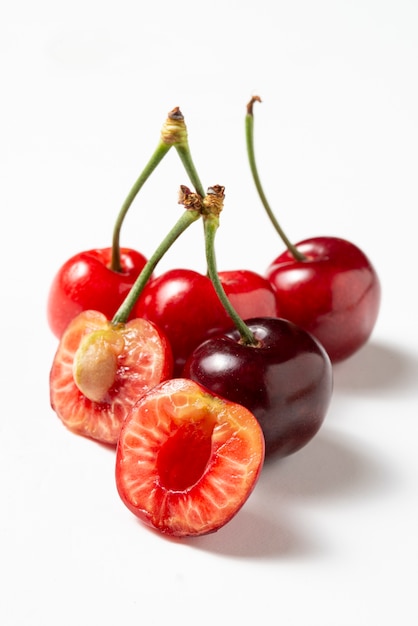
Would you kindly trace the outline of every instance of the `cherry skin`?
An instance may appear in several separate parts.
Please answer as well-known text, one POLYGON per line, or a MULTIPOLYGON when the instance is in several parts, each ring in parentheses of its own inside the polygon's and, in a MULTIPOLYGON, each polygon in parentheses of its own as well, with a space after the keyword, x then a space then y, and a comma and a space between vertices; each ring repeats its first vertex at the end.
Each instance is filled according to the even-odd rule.
MULTIPOLYGON (((246 319, 254 317, 277 317, 278 310, 275 292, 270 283, 266 278, 255 272, 241 269, 243 270, 237 270, 219 271, 218 274, 226 294, 232 305, 242 319, 246 319)), ((230 321, 227 326, 231 326, 230 321)))
POLYGON ((295 246, 304 256, 306 260, 296 260, 289 251, 285 251, 272 262, 266 271, 266 275, 276 291, 277 303, 280 316, 293 322, 313 334, 322 344, 328 353, 333 363, 346 359, 357 351, 368 341, 377 320, 380 305, 381 293, 380 281, 373 265, 364 253, 352 243, 343 239, 334 237, 316 237, 302 241, 295 246))
POLYGON ((333 381, 331 361, 321 344, 311 335, 291 322, 280 318, 254 318, 245 322, 259 343, 255 347, 241 342, 239 333, 236 329, 209 339, 196 348, 186 363, 183 375, 225 398, 242 405, 253 413, 261 425, 265 438, 266 456, 284 457, 297 451, 310 441, 323 423, 331 398, 333 381))
POLYGON ((122 272, 116 272, 110 268, 112 253, 112 248, 108 247, 80 252, 66 261, 57 272, 52 282, 48 296, 47 309, 47 317, 50 328, 57 338, 60 338, 71 320, 85 310, 96 310, 101 312, 110 320, 123 301, 147 261, 141 253, 129 248, 122 248, 120 252, 122 272))
MULTIPOLYGON (((232 327, 233 323, 220 302, 211 281, 208 277, 193 270, 177 268, 168 271, 150 281, 143 290, 133 310, 135 316, 150 320, 161 328, 170 341, 174 358, 174 375, 180 375, 187 359, 194 349, 207 338, 232 327)), ((243 318, 258 316, 276 316, 277 308, 274 290, 267 279, 249 270, 218 272, 222 283, 231 303, 243 318)))

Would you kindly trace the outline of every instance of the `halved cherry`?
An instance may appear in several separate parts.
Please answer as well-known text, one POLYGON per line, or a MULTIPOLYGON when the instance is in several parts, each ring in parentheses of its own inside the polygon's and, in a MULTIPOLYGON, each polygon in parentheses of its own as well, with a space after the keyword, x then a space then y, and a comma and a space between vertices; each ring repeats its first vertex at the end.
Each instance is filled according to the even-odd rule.
POLYGON ((67 428, 75 433, 106 443, 115 445, 123 422, 130 409, 141 396, 157 384, 171 376, 172 370, 172 358, 171 349, 165 335, 151 322, 141 319, 135 319, 123 324, 114 325, 101 312, 90 310, 83 312, 71 321, 61 339, 54 358, 50 374, 50 398, 52 407, 67 428))
POLYGON ((127 508, 146 524, 168 535, 180 537, 202 535, 216 531, 228 522, 246 502, 258 479, 264 460, 264 440, 261 428, 253 414, 240 405, 221 398, 193 381, 178 378, 163 382, 142 397, 131 410, 122 427, 116 453, 116 483, 119 495, 127 508))

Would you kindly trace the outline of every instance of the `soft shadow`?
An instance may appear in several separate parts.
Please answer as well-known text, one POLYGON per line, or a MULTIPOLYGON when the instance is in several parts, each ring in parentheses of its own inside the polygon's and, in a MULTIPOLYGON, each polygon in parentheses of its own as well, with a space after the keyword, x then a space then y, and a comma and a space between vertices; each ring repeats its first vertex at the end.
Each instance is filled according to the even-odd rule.
POLYGON ((350 393, 354 392, 358 393, 376 390, 389 393, 395 390, 409 390, 416 389, 418 385, 418 359, 414 354, 403 351, 392 345, 386 345, 381 343, 369 342, 357 353, 345 361, 334 365, 334 384, 336 390, 350 393))
POLYGON ((227 524, 215 533, 197 538, 182 540, 192 548, 206 551, 225 556, 247 559, 278 559, 303 557, 319 550, 313 543, 312 538, 306 537, 302 530, 297 528, 297 520, 290 520, 289 516, 285 514, 286 506, 276 506, 274 511, 263 508, 262 500, 257 498, 257 502, 252 507, 250 502, 227 524))
POLYGON ((393 486, 393 476, 378 458, 371 456, 370 449, 366 449, 358 440, 349 440, 347 433, 339 434, 323 429, 310 443, 297 453, 284 459, 272 460, 266 462, 258 489, 265 490, 264 497, 272 497, 272 493, 278 492, 288 497, 301 499, 314 498, 318 499, 358 497, 359 495, 372 494, 379 490, 393 486))

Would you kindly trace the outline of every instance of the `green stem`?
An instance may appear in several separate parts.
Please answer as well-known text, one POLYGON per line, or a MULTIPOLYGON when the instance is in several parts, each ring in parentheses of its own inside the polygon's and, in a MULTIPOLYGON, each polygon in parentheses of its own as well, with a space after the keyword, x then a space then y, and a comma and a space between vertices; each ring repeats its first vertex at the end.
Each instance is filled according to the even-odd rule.
POLYGON ((199 177, 192 158, 189 146, 187 139, 181 143, 175 145, 178 154, 193 185, 197 193, 203 198, 205 195, 205 191, 199 177))
POLYGON ((132 203, 142 187, 151 174, 167 153, 172 146, 161 141, 154 152, 149 161, 131 189, 122 206, 116 220, 113 231, 112 250, 111 269, 114 271, 122 271, 120 259, 120 234, 123 222, 128 211, 132 203))
POLYGON ((120 259, 120 234, 122 225, 128 210, 143 185, 172 146, 187 144, 187 130, 182 112, 180 111, 179 107, 175 107, 168 115, 162 127, 160 135, 160 141, 156 149, 142 172, 130 191, 120 210, 114 226, 112 245, 112 252, 111 269, 115 271, 122 271, 120 259))
POLYGON ((235 310, 226 294, 218 274, 216 263, 215 250, 215 238, 217 230, 219 226, 219 215, 209 214, 203 217, 204 221, 206 257, 208 269, 208 275, 221 302, 240 334, 242 343, 255 346, 259 344, 252 332, 235 310))
POLYGON ((126 322, 137 300, 159 261, 167 251, 184 231, 201 216, 200 210, 186 209, 182 215, 157 248, 144 267, 125 299, 112 319, 112 324, 116 325, 122 323, 126 322))
POLYGON ((306 258, 288 238, 276 218, 269 204, 263 189, 259 175, 255 157, 254 142, 254 126, 253 105, 256 101, 261 102, 260 97, 254 96, 247 106, 247 112, 245 120, 246 139, 248 159, 251 171, 255 185, 261 201, 271 222, 289 251, 293 255, 296 260, 302 261, 306 258))

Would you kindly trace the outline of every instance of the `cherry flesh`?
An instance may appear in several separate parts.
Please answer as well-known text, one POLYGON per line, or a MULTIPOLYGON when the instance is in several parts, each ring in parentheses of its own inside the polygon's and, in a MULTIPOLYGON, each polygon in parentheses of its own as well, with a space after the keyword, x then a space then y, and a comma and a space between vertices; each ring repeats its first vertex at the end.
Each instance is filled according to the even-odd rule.
POLYGON ((125 419, 118 442, 115 473, 117 490, 125 506, 144 523, 165 534, 178 537, 197 536, 215 532, 231 520, 246 502, 258 479, 264 462, 264 438, 259 424, 253 415, 242 406, 218 397, 194 382, 186 379, 176 378, 157 385, 140 398, 125 419))
POLYGON ((377 273, 367 256, 354 244, 343 239, 334 237, 316 237, 301 241, 295 246, 304 256, 305 260, 296 260, 289 251, 285 251, 272 262, 265 273, 275 290, 279 315, 293 322, 313 334, 322 344, 328 353, 333 363, 346 359, 362 347, 370 337, 376 322, 380 306, 381 288, 377 273))
POLYGON ((50 372, 50 400, 52 408, 65 426, 72 432, 107 444, 116 445, 122 424, 134 403, 152 387, 172 376, 172 360, 171 349, 166 338, 156 326, 148 321, 138 318, 114 327, 100 311, 88 310, 82 312, 71 321, 61 337, 50 372))
POLYGON ((255 318, 245 322, 260 344, 256 346, 242 344, 238 330, 234 330, 209 339, 196 348, 186 363, 183 375, 195 381, 230 401, 243 405, 253 413, 261 425, 265 438, 266 456, 284 457, 297 451, 310 441, 323 423, 331 398, 333 383, 331 361, 320 343, 311 335, 288 320, 277 318, 255 318))

